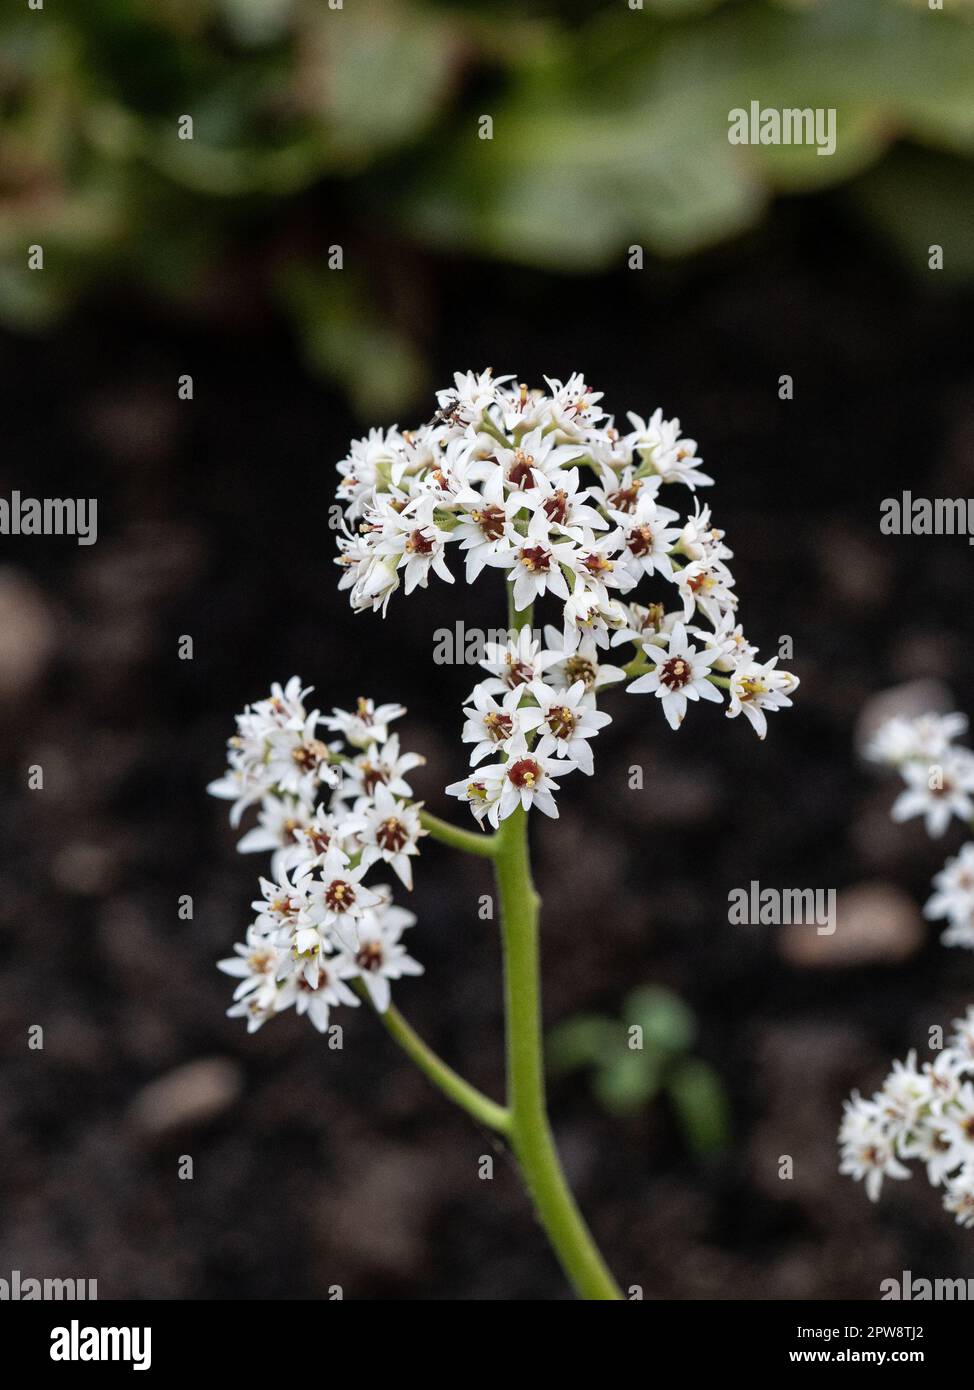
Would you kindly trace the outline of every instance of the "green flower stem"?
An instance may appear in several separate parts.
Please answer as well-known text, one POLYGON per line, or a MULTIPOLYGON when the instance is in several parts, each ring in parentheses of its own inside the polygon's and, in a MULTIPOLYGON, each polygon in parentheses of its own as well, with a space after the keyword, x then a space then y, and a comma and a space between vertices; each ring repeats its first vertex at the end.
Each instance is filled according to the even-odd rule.
POLYGON ((503 434, 486 409, 482 415, 479 427, 482 432, 490 434, 493 438, 505 448, 509 450, 515 447, 509 439, 503 434))
MULTIPOLYGON (((479 1123, 502 1134, 509 1133, 511 1118, 509 1111, 492 1100, 467 1082, 451 1068, 419 1037, 394 1006, 390 1006, 385 1013, 378 1015, 392 1037, 434 1085, 479 1123)), ((367 991, 363 986, 357 991, 368 1001, 367 991)))
POLYGON ((467 831, 440 818, 425 810, 420 810, 420 823, 431 837, 453 848, 482 857, 493 858, 497 851, 497 835, 467 831))
MULTIPOLYGON (((494 867, 499 893, 504 962, 508 1105, 511 1118, 509 1135, 536 1212, 567 1277, 580 1297, 593 1300, 616 1300, 622 1297, 582 1217, 563 1173, 547 1115, 544 1074, 538 918, 540 902, 531 878, 528 838, 528 816, 520 806, 499 825, 494 867)), ((533 624, 533 606, 517 611, 511 584, 508 588, 508 625, 518 631, 533 624)))
POLYGON ((510 1122, 508 1133, 537 1214, 565 1272, 579 1297, 592 1300, 614 1300, 622 1297, 597 1248, 570 1191, 560 1163, 547 1116, 544 1079, 540 985, 538 919, 539 900, 531 881, 525 811, 520 807, 500 824, 500 849, 494 862, 499 892, 504 952, 508 1095, 510 1122))

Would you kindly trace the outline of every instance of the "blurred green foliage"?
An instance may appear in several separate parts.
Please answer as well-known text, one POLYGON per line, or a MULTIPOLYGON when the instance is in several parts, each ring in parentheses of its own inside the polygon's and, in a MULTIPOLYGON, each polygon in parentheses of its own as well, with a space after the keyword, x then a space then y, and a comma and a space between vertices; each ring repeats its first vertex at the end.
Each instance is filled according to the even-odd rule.
POLYGON ((403 290, 412 248, 428 246, 573 273, 621 266, 631 243, 663 258, 689 254, 754 226, 773 196, 842 185, 918 270, 926 268, 928 244, 946 242, 945 275, 974 275, 969 221, 974 178, 974 8, 970 0, 943 0, 943 11, 917 0, 665 0, 543 3, 468 0, 269 0, 47 0, 42 10, 11 0, 0 25, 0 321, 25 328, 45 326, 87 290, 127 284, 201 314, 240 312, 240 300, 284 305, 313 366, 346 383, 363 409, 390 409, 414 392, 423 373, 417 307, 403 290), (727 112, 755 100, 765 106, 836 107, 837 153, 823 159, 809 146, 731 146, 727 112), (328 246, 346 248, 344 275, 326 272, 328 246), (27 246, 44 246, 44 274, 27 271, 27 246), (178 139, 177 121, 192 115, 194 139, 178 139), (478 139, 478 118, 492 116, 493 140, 478 139))
POLYGON ((640 1110, 661 1094, 668 1098, 687 1148, 699 1158, 722 1152, 729 1142, 729 1108, 721 1080, 706 1062, 691 1055, 697 1032, 694 1014, 676 994, 654 985, 634 991, 624 1003, 621 1020, 593 1014, 579 1014, 562 1022, 548 1034, 548 1056, 553 1076, 585 1069, 590 1073, 593 1092, 605 1109, 618 1115, 640 1110))

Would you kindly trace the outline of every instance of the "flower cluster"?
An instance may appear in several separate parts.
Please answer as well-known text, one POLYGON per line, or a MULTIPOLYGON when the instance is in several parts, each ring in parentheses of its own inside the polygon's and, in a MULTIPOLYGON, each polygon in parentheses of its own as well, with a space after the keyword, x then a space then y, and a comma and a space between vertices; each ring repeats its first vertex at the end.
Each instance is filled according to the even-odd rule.
POLYGON ((248 807, 257 807, 257 824, 237 843, 240 852, 271 852, 270 878, 260 878, 261 898, 253 903, 255 917, 232 958, 219 962, 219 969, 239 979, 229 1015, 247 1017, 249 1032, 292 1005, 324 1032, 332 1007, 359 1002, 350 984, 358 979, 379 1011, 389 1008, 390 980, 423 972, 401 943, 402 931, 416 921, 412 913, 394 905, 390 886, 362 882, 375 866, 386 865, 407 889, 412 887, 411 866, 421 835, 420 810, 405 776, 425 759, 415 753, 402 753, 389 724, 406 712, 401 706, 360 699, 354 711, 333 710, 330 717, 304 707, 309 692, 295 676, 283 687, 274 683, 269 696, 237 715, 237 734, 228 741, 228 772, 208 787, 211 794, 232 801, 231 822, 235 827, 248 807), (327 742, 321 732, 339 735, 327 742))
POLYGON ((767 713, 789 705, 798 680, 759 655, 736 622, 737 596, 724 535, 698 497, 686 515, 668 504, 674 484, 693 492, 711 484, 693 441, 658 409, 648 420, 629 414, 630 431, 620 431, 579 373, 535 391, 488 372, 456 374, 453 386, 439 392, 435 417, 415 430, 373 429, 338 465, 344 520, 338 560, 353 609, 386 612, 393 593, 427 587, 431 574, 453 584, 449 558, 452 546, 470 584, 487 568, 500 570, 510 586, 515 613, 524 614, 537 600, 553 596, 560 606, 560 624, 545 630, 545 645, 523 632, 482 662, 489 674, 469 696, 463 739, 472 743, 473 776, 448 789, 494 826, 520 803, 554 816, 558 776, 576 769, 592 772, 591 740, 610 719, 596 709, 596 692, 604 685, 629 680, 628 692, 654 694, 671 728, 680 728, 690 702, 727 703, 728 718, 743 714, 763 739, 767 713), (607 665, 602 654, 622 644, 632 645, 633 657, 623 666, 607 665), (655 581, 661 597, 644 604, 629 597, 641 582, 655 581))
MULTIPOLYGON (((884 1177, 899 1179, 911 1176, 903 1160, 918 1159, 925 1163, 930 1183, 944 1188, 944 1205, 963 1226, 974 1227, 974 1006, 962 1020, 955 1020, 956 1033, 935 1061, 918 1069, 913 1051, 904 1063, 896 1062, 882 1089, 867 1101, 856 1092, 847 1103, 839 1133, 840 1171, 864 1180, 869 1198, 877 1201, 884 1177)), ((912 718, 897 716, 883 723, 864 751, 870 760, 899 770, 905 784, 890 813, 899 822, 922 814, 930 836, 942 837, 954 815, 970 824, 974 819, 974 753, 955 741, 969 726, 964 714, 927 714, 912 718)), ((974 947, 974 844, 970 842, 934 877, 935 891, 923 909, 929 919, 947 919, 949 925, 941 938, 944 944, 974 947)))
POLYGON ((896 1062, 884 1085, 870 1100, 856 1093, 847 1101, 839 1133, 841 1152, 840 1171, 864 1182, 870 1200, 878 1200, 884 1177, 903 1179, 911 1175, 904 1161, 917 1160, 925 1164, 930 1184, 944 1187, 944 1206, 963 1226, 974 1227, 974 1008, 969 1008, 965 1017, 955 1021, 955 1033, 936 1059, 918 1068, 915 1053, 911 1052, 904 1063, 896 1062))
MULTIPOLYGON (((896 717, 882 725, 865 752, 873 760, 898 769, 906 785, 892 807, 892 817, 899 822, 922 814, 930 836, 941 837, 954 816, 974 828, 974 752, 954 741, 967 731, 968 722, 964 714, 954 713, 946 715, 928 714, 912 719, 896 717)), ((934 878, 935 891, 925 906, 925 915, 932 920, 946 920, 948 924, 941 938, 944 944, 974 949, 974 842, 967 842, 934 878)))

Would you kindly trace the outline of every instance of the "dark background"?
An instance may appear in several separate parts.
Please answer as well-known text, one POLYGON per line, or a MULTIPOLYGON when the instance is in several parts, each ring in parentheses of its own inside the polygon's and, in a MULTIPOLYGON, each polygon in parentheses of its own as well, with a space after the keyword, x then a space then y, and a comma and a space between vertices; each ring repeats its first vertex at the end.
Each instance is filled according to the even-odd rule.
MULTIPOLYGON (((328 517, 338 457, 369 424, 429 419, 431 394, 401 385, 396 408, 353 409, 343 388, 311 373, 292 328, 261 288, 249 225, 204 311, 188 315, 137 280, 103 281, 42 331, 9 325, 0 338, 4 407, 0 494, 98 497, 99 543, 84 549, 68 538, 3 538, 0 559, 0 743, 4 767, 0 877, 0 1273, 97 1278, 100 1297, 324 1297, 332 1284, 356 1298, 561 1298, 567 1292, 506 1156, 497 1152, 492 1183, 477 1178, 490 1142, 425 1083, 363 1009, 346 1018, 345 1051, 329 1052, 307 1022, 286 1014, 252 1037, 225 1015, 231 984, 213 968, 244 930, 260 860, 237 856, 222 804, 206 798, 237 709, 297 671, 326 709, 364 694, 408 704, 402 741, 429 758, 413 785, 435 811, 467 761, 458 738, 472 671, 432 664, 435 627, 502 623, 500 581, 394 597, 387 619, 353 615, 337 587, 328 517), (44 790, 26 791, 27 765, 43 764, 44 790), (192 373, 196 399, 179 402, 176 379, 192 373), (30 1025, 44 1026, 44 1051, 27 1050, 30 1025), (193 895, 194 921, 177 919, 179 895, 193 895), (181 1154, 194 1157, 194 1180, 176 1178, 181 1154), (194 660, 176 658, 180 635, 193 636, 194 660)), ((696 1052, 717 1071, 731 1104, 731 1142, 709 1161, 692 1157, 665 1099, 623 1118, 604 1113, 581 1073, 552 1084, 552 1116, 570 1179, 615 1274, 650 1298, 876 1298, 884 1278, 973 1276, 969 1233, 955 1226, 922 1175, 888 1186, 878 1207, 837 1170, 835 1135, 845 1094, 879 1086, 890 1064, 974 999, 970 957, 942 948, 918 914, 932 875, 964 839, 958 828, 938 843, 887 819, 896 786, 857 759, 856 726, 878 691, 925 680, 928 698, 973 712, 969 547, 963 538, 881 536, 879 502, 906 487, 923 496, 970 495, 974 420, 969 291, 930 272, 911 276, 842 192, 781 199, 757 229, 684 259, 567 275, 367 231, 349 236, 350 257, 367 280, 396 282, 420 308, 417 334, 429 383, 485 364, 532 382, 582 369, 614 412, 679 414, 717 482, 705 495, 733 546, 744 628, 769 654, 790 633, 802 689, 760 745, 746 724, 700 707, 676 737, 649 702, 608 696, 613 723, 598 739, 595 778, 564 783, 561 822, 534 826, 536 877, 542 895, 546 1022, 596 1010, 613 1016, 634 986, 663 983, 690 1004, 700 1024, 696 1052), (727 924, 727 892, 749 882, 849 889, 834 938, 727 924), (633 762, 647 769, 642 793, 626 788, 633 762), (781 373, 795 378, 795 400, 778 399, 781 373), (794 1157, 793 1180, 777 1178, 781 1154, 794 1157)), ((488 870, 428 843, 416 870, 414 950, 427 972, 394 992, 408 1019, 472 1081, 499 1095, 503 1071, 497 930, 476 915, 488 870)), ((291 214, 327 243, 330 198, 311 190, 291 214)))

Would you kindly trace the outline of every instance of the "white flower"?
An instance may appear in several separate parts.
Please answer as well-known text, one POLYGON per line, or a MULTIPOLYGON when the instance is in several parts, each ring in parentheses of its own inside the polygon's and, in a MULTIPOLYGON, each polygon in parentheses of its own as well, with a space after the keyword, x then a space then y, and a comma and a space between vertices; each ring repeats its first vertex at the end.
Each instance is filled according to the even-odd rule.
POLYGON ((265 772, 268 783, 278 789, 280 793, 292 795, 304 800, 312 800, 317 782, 337 785, 337 773, 329 766, 331 754, 328 745, 317 737, 317 725, 322 722, 318 711, 312 711, 299 728, 288 727, 275 730, 266 739, 265 772))
POLYGON ((627 444, 666 482, 681 482, 692 490, 697 486, 710 485, 714 480, 696 466, 702 462, 696 455, 696 440, 681 439, 679 419, 664 420, 661 409, 657 409, 647 423, 640 417, 630 412, 628 417, 634 428, 632 433, 627 436, 627 444))
MULTIPOLYGON (((328 752, 326 748, 302 768, 297 765, 302 753, 291 757, 291 752, 306 741, 317 747, 314 732, 319 719, 317 711, 307 714, 303 702, 311 687, 302 690, 300 679, 294 676, 283 686, 273 683, 270 697, 247 706, 236 718, 237 732, 228 742, 228 770, 224 777, 211 782, 207 789, 210 794, 234 802, 230 816, 231 824, 237 827, 244 811, 274 789, 281 773, 280 758, 285 760, 284 779, 275 789, 301 796, 311 793, 316 780, 316 768, 322 756, 327 763, 328 752)), ((329 781, 331 776, 326 769, 321 775, 329 781)))
POLYGON ((896 716, 884 722, 875 733, 863 753, 870 760, 893 766, 914 759, 934 763, 949 749, 954 739, 966 732, 968 725, 967 717, 959 713, 943 715, 929 713, 913 718, 896 716))
POLYGON ((661 700, 664 714, 672 729, 677 730, 685 718, 688 700, 703 699, 720 703, 722 698, 720 692, 709 680, 710 669, 717 653, 700 651, 688 641, 684 625, 678 622, 673 628, 666 649, 650 643, 643 643, 643 650, 656 664, 654 670, 639 677, 627 687, 629 693, 652 692, 661 700))
POLYGON ((517 492, 522 493, 536 486, 540 478, 546 475, 560 477, 562 466, 579 456, 579 449, 570 445, 558 444, 553 435, 544 436, 541 429, 537 428, 523 435, 519 443, 509 448, 494 446, 492 452, 500 467, 505 482, 517 492))
MULTIPOLYGON (((958 1090, 953 1103, 941 1107, 936 1119, 932 1121, 940 1130, 941 1172, 949 1172, 961 1165, 974 1167, 974 1084, 970 1081, 965 1081, 958 1090)), ((930 1181, 936 1184, 941 1179, 932 1177, 930 1181)))
POLYGON ((533 806, 549 817, 557 818, 558 812, 552 793, 559 789, 554 777, 574 769, 576 764, 568 758, 556 759, 553 755, 556 741, 546 734, 530 751, 523 737, 514 738, 508 747, 507 761, 480 767, 476 778, 486 786, 488 805, 487 816, 496 829, 500 820, 506 818, 520 805, 527 811, 533 806), (491 791, 499 787, 499 794, 491 791))
POLYGON ((283 955, 268 937, 254 924, 248 929, 245 943, 239 943, 234 946, 234 956, 217 962, 219 970, 238 979, 239 983, 234 991, 232 1005, 227 1012, 229 1017, 245 1017, 249 1033, 255 1032, 269 1018, 286 1007, 278 983, 278 974, 283 955))
MULTIPOLYGON (((624 623, 612 636, 610 645, 614 647, 626 642, 632 642, 635 646, 662 635, 667 639, 677 621, 682 621, 681 614, 676 611, 667 612, 664 604, 660 602, 644 605, 633 603, 622 604, 625 616, 624 623)), ((688 630, 696 632, 696 628, 688 630)))
POLYGON ((733 552, 724 543, 724 531, 713 526, 710 505, 702 504, 699 498, 695 498, 695 509, 693 515, 688 517, 682 528, 678 544, 676 548, 691 561, 715 560, 723 561, 733 558, 733 552))
POLYGON ((361 514, 363 501, 370 497, 377 485, 392 478, 394 470, 404 462, 404 441, 394 427, 388 431, 373 428, 367 437, 352 441, 348 456, 337 465, 342 481, 337 491, 339 499, 348 503, 348 517, 353 519, 361 514))
POLYGON ((548 591, 564 599, 568 599, 569 589, 560 564, 569 560, 572 548, 570 543, 555 544, 550 540, 547 518, 542 510, 533 513, 528 524, 527 535, 509 551, 498 551, 488 557, 487 564, 507 568, 513 581, 514 608, 521 613, 548 591))
POLYGON ((335 562, 346 569, 339 583, 339 589, 350 589, 351 606, 357 612, 369 609, 386 613, 391 596, 401 586, 398 571, 399 555, 393 554, 377 555, 373 545, 360 540, 348 541, 340 537, 338 543, 341 553, 335 562))
POLYGON ((277 682, 272 683, 270 697, 248 706, 243 715, 238 718, 239 732, 249 731, 250 736, 258 738, 269 734, 277 729, 301 730, 307 717, 304 701, 306 696, 311 693, 313 687, 302 687, 299 676, 292 676, 283 687, 277 682))
POLYGON ((543 676, 547 683, 567 688, 580 681, 585 685, 585 702, 594 707, 598 691, 609 685, 622 682, 625 678, 624 670, 601 660, 599 656, 597 635, 589 633, 583 634, 576 628, 568 629, 562 634, 549 625, 544 632, 546 647, 542 660, 542 668, 531 679, 543 676))
POLYGON ((303 869, 306 874, 322 863, 329 850, 335 847, 347 857, 356 847, 357 837, 365 824, 361 816, 351 814, 343 808, 332 812, 321 803, 308 822, 295 828, 293 832, 291 845, 281 853, 279 863, 286 869, 303 869))
POLYGON ((974 911, 974 842, 967 842, 956 857, 948 860, 944 868, 935 875, 933 882, 937 890, 925 904, 924 915, 929 919, 969 920, 974 911))
POLYGON ((371 699, 358 698, 355 711, 351 712, 335 708, 330 716, 323 717, 321 721, 329 730, 341 733, 347 743, 356 748, 369 749, 372 744, 381 745, 389 738, 388 724, 406 713, 405 707, 397 704, 383 704, 376 707, 371 699))
MULTIPOLYGON (((733 625, 733 616, 728 614, 713 632, 705 633, 701 628, 691 627, 689 630, 705 638, 707 645, 719 653, 714 663, 714 671, 732 672, 757 658, 757 649, 746 637, 740 624, 733 625)), ((794 683, 792 689, 797 688, 798 683, 797 678, 789 677, 794 683)))
MULTIPOLYGON (((945 1204, 960 1215, 967 1212, 964 1182, 954 1191, 955 1175, 968 1173, 974 1165, 974 1082, 964 1077, 974 1069, 974 1058, 964 1044, 963 1034, 957 1034, 932 1062, 918 1070, 912 1051, 904 1064, 897 1061, 882 1087, 869 1102, 855 1094, 847 1103, 839 1134, 841 1153, 840 1171, 865 1179, 868 1195, 876 1201, 884 1175, 898 1178, 909 1176, 900 1159, 916 1159, 924 1163, 930 1184, 947 1188, 948 1199, 953 1192, 958 1205, 945 1204)), ((974 1022, 974 1008, 969 1019, 958 1023, 974 1022)))
MULTIPOLYGON (((251 771, 231 766, 223 776, 208 783, 206 790, 211 795, 221 799, 230 800, 234 803, 230 811, 230 823, 235 829, 239 824, 244 812, 263 797, 270 790, 263 768, 251 771)), ((229 755, 232 763, 236 755, 232 748, 229 755)))
POLYGON ((505 692, 500 703, 487 689, 484 683, 477 685, 471 695, 472 705, 464 708, 464 713, 467 717, 462 732, 462 741, 476 744, 470 755, 471 766, 475 766, 486 756, 506 746, 514 737, 525 734, 537 728, 542 719, 542 712, 534 707, 522 705, 522 697, 527 687, 523 683, 505 692))
POLYGON ((551 393, 550 410, 551 420, 558 426, 561 433, 573 438, 582 438, 582 431, 594 428, 605 418, 605 412, 597 406, 604 393, 593 391, 585 382, 583 374, 575 372, 563 385, 559 379, 544 377, 551 393))
POLYGON ((378 743, 371 744, 365 752, 342 764, 343 784, 340 791, 343 796, 371 796, 379 785, 384 785, 397 796, 412 797, 412 789, 405 779, 407 774, 415 768, 424 765, 426 760, 422 755, 410 752, 400 754, 400 746, 398 734, 391 734, 383 745, 378 743))
POLYGON ((871 1201, 878 1201, 884 1177, 903 1179, 910 1177, 910 1172, 897 1158, 873 1104, 854 1094, 850 1101, 845 1102, 845 1113, 840 1132, 842 1149, 839 1172, 850 1175, 856 1180, 864 1180, 867 1194, 871 1201))
POLYGON ((777 710, 792 705, 789 695, 798 687, 799 680, 789 672, 775 670, 777 657, 763 663, 753 659, 747 659, 734 669, 730 677, 729 702, 725 717, 732 718, 743 712, 761 740, 766 737, 767 725, 765 710, 777 710))
POLYGON ((267 795, 263 798, 258 814, 258 824, 246 833, 237 844, 239 853, 274 852, 293 846, 295 832, 308 824, 314 815, 310 804, 296 797, 267 795))
POLYGON ((485 411, 489 409, 498 398, 498 388, 511 379, 510 375, 494 379, 490 367, 481 373, 467 372, 454 374, 454 386, 436 392, 441 415, 445 415, 452 422, 465 425, 478 422, 485 411))
POLYGON ((491 816, 492 809, 499 801, 502 789, 502 781, 498 778, 485 779, 481 769, 475 774, 471 774, 446 786, 445 793, 456 798, 462 803, 468 805, 479 825, 483 828, 484 820, 490 818, 492 825, 496 823, 491 816))
POLYGON ((918 1125, 911 1136, 900 1144, 900 1153, 903 1158, 920 1160, 925 1166, 928 1180, 932 1186, 940 1186, 952 1171, 956 1170, 963 1160, 964 1148, 958 1144, 956 1136, 951 1133, 947 1119, 930 1114, 918 1125))
POLYGON ((656 475, 646 476, 630 466, 623 466, 621 472, 615 462, 599 464, 600 485, 591 490, 592 496, 598 500, 606 513, 623 526, 633 516, 642 497, 657 499, 663 480, 656 475))
POLYGON ((944 1208, 955 1215, 957 1223, 968 1228, 974 1227, 974 1165, 966 1167, 955 1177, 946 1184, 947 1189, 944 1199, 944 1208))
POLYGON ((625 549, 625 563, 635 579, 657 572, 667 578, 672 576, 673 566, 670 554, 680 537, 680 531, 671 524, 679 519, 679 513, 658 504, 655 495, 643 489, 631 511, 613 511, 611 514, 621 528, 623 545, 625 549))
POLYGON ((626 593, 638 583, 639 574, 632 571, 625 557, 619 558, 619 532, 614 532, 609 536, 587 541, 578 547, 571 558, 570 567, 579 575, 583 577, 586 584, 605 605, 609 602, 608 589, 616 589, 626 593))
POLYGON ((360 1001, 345 982, 360 975, 358 967, 348 954, 340 952, 332 956, 317 956, 310 971, 306 969, 293 972, 282 984, 278 1004, 278 1011, 293 1004, 298 1015, 306 1014, 315 1028, 322 1033, 327 1030, 331 1009, 341 1005, 358 1006, 360 1001))
POLYGON ((510 555, 520 538, 512 523, 523 505, 522 494, 514 492, 504 495, 502 470, 495 468, 490 479, 485 483, 482 494, 472 491, 470 498, 462 493, 458 499, 462 504, 452 536, 465 554, 466 581, 473 584, 486 564, 499 564, 499 557, 510 555))
POLYGON ((934 1094, 934 1087, 930 1075, 917 1069, 915 1052, 910 1051, 905 1064, 895 1060, 892 1072, 885 1082, 883 1090, 876 1095, 875 1102, 888 1129, 898 1137, 911 1129, 916 1123, 923 1109, 930 1104, 934 1094))
POLYGON ((234 992, 234 1001, 254 995, 265 1005, 272 1001, 277 992, 277 976, 282 954, 268 937, 253 925, 248 929, 246 942, 234 945, 234 956, 217 962, 217 969, 240 980, 234 992))
POLYGON ((426 833, 421 827, 418 809, 395 798, 387 786, 381 784, 376 787, 373 805, 364 811, 361 835, 362 851, 360 863, 363 872, 379 859, 389 864, 406 889, 412 889, 412 876, 410 857, 418 855, 418 839, 426 833))
POLYGON ((929 1102, 933 1112, 942 1112, 946 1106, 958 1101, 964 1074, 968 1069, 965 1057, 952 1045, 941 1050, 933 1063, 925 1063, 922 1070, 928 1089, 929 1102))
POLYGON ((609 646, 614 633, 627 624, 628 618, 627 607, 619 599, 611 598, 605 586, 594 581, 583 571, 575 576, 575 584, 564 610, 564 638, 559 640, 559 645, 570 646, 574 652, 584 635, 591 635, 597 646, 609 646))
MULTIPOLYGON (((367 867, 361 863, 355 867, 350 866, 347 855, 333 845, 328 850, 320 867, 321 880, 313 884, 310 891, 309 917, 314 926, 334 937, 340 946, 352 950, 358 942, 357 928, 365 912, 376 905, 376 894, 361 883, 367 867)), ((310 933, 305 944, 301 944, 296 933, 295 943, 299 950, 308 949, 311 944, 310 933)))
POLYGON ((262 877, 258 880, 263 897, 250 905, 258 915, 256 923, 258 929, 268 932, 279 930, 293 931, 297 926, 309 921, 311 878, 308 869, 300 869, 292 874, 284 873, 275 881, 262 877))
POLYGON ((511 495, 514 501, 534 511, 543 511, 550 533, 561 534, 581 544, 588 533, 608 528, 609 522, 598 509, 587 504, 592 491, 589 487, 579 492, 580 476, 578 468, 563 468, 554 476, 535 471, 533 478, 533 487, 511 495))
POLYGON ((936 839, 943 835, 953 815, 969 823, 974 817, 974 803, 970 794, 974 789, 974 778, 969 755, 963 758, 959 756, 964 750, 955 750, 944 755, 942 764, 928 766, 920 762, 909 762, 900 769, 907 786, 892 806, 891 817, 899 823, 918 815, 924 816, 927 832, 936 839))
POLYGON ((963 1019, 954 1019, 955 1033, 951 1036, 950 1045, 951 1049, 958 1055, 962 1068, 969 1068, 974 1066, 974 1006, 970 1006, 963 1019))
POLYGON ((542 674, 558 658, 555 654, 544 650, 529 628, 524 627, 506 644, 486 643, 483 657, 479 663, 490 675, 490 679, 480 683, 486 692, 494 694, 529 683, 542 674))
POLYGON ((627 606, 619 600, 608 596, 605 586, 593 583, 583 574, 578 574, 574 588, 564 608, 564 642, 576 649, 584 634, 591 634, 597 647, 608 647, 611 642, 611 636, 628 622, 627 606))
POLYGON ((450 531, 441 528, 436 522, 433 498, 417 498, 400 511, 390 510, 383 522, 382 532, 375 544, 376 555, 381 558, 396 559, 396 569, 403 569, 404 590, 407 596, 417 587, 426 588, 431 570, 448 583, 454 583, 454 578, 445 561, 445 548, 451 537, 450 531))
POLYGON ((413 914, 401 908, 384 904, 367 913, 360 925, 359 943, 353 959, 376 1009, 384 1013, 390 1005, 390 980, 397 980, 404 976, 417 976, 423 974, 423 967, 410 956, 400 941, 402 931, 416 922, 413 914))
POLYGON ((723 562, 713 557, 688 563, 676 576, 676 583, 684 605, 683 615, 686 622, 691 618, 695 608, 701 612, 714 629, 724 627, 729 616, 737 609, 737 597, 732 591, 735 580, 723 562))
POLYGON ((269 1019, 282 1009, 283 1003, 280 990, 276 989, 273 995, 255 993, 239 999, 227 1011, 227 1017, 246 1017, 248 1034, 255 1032, 269 1019))
POLYGON ((957 919, 951 922, 942 934, 940 940, 945 946, 969 949, 974 949, 974 917, 966 920, 957 919))
POLYGON ((592 775, 594 770, 592 752, 588 741, 612 720, 610 716, 585 703, 586 689, 584 682, 578 679, 568 690, 552 688, 539 680, 531 684, 531 692, 538 702, 543 719, 541 726, 542 733, 553 740, 552 750, 555 758, 569 758, 585 775, 592 775))

